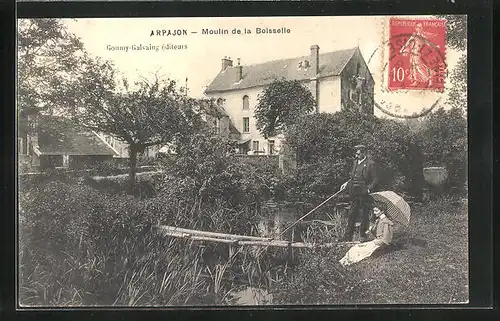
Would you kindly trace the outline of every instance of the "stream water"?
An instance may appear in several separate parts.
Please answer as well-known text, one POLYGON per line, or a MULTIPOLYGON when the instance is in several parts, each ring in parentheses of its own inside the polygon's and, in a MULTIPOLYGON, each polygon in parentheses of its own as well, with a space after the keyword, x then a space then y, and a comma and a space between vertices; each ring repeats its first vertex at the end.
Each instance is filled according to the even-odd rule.
MULTIPOLYGON (((301 241, 301 233, 305 226, 299 224, 281 235, 280 234, 291 224, 297 221, 303 215, 313 208, 310 206, 282 205, 274 204, 267 204, 262 209, 262 217, 256 225, 256 230, 253 234, 263 237, 270 237, 282 240, 286 240, 301 241)), ((231 301, 236 305, 264 305, 272 304, 273 296, 265 289, 246 285, 231 294, 231 301)), ((332 207, 326 208, 307 218, 307 220, 316 219, 327 219, 324 214, 333 211, 332 207)), ((250 251, 258 252, 260 248, 254 248, 250 251)))
MULTIPOLYGON (((314 207, 311 205, 281 205, 272 203, 262 207, 262 217, 257 224, 257 235, 264 237, 271 237, 283 240, 287 240, 300 241, 300 234, 304 227, 304 224, 298 224, 283 234, 282 236, 278 237, 289 225, 294 223, 301 217, 314 207)), ((320 209, 305 218, 304 221, 310 221, 315 219, 328 220, 328 215, 335 213, 334 205, 326 205, 320 209)))
POLYGON ((267 305, 272 304, 273 300, 273 296, 263 289, 255 287, 247 286, 232 294, 232 298, 235 305, 267 305))

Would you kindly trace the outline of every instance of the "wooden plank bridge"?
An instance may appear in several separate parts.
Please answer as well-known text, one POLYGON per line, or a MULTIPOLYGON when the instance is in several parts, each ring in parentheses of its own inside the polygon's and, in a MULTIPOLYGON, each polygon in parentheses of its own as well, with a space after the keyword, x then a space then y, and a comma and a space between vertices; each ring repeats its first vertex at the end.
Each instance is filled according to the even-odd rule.
POLYGON ((154 228, 162 235, 198 241, 205 241, 223 243, 236 246, 256 246, 298 248, 309 248, 309 249, 334 247, 347 244, 356 244, 360 242, 335 242, 320 244, 297 242, 282 240, 278 240, 271 238, 221 233, 202 231, 163 225, 155 225, 154 228))

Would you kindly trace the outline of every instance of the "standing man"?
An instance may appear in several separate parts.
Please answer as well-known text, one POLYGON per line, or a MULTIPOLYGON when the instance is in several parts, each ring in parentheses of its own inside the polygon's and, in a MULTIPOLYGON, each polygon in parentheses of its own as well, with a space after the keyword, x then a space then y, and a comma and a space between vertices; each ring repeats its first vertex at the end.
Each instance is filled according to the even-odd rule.
POLYGON ((360 234, 361 241, 367 240, 365 234, 369 225, 369 215, 371 207, 371 197, 368 195, 373 192, 377 185, 378 179, 374 162, 366 157, 366 148, 363 144, 354 146, 355 154, 355 160, 350 175, 350 179, 341 186, 341 190, 348 189, 350 200, 350 209, 348 219, 348 224, 342 241, 352 241, 356 221, 359 217, 361 219, 360 234))

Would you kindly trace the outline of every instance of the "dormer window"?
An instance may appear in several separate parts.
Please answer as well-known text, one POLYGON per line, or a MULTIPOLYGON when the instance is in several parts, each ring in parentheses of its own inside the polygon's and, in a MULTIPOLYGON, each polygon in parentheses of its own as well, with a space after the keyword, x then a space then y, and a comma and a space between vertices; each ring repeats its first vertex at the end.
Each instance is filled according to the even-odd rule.
POLYGON ((242 105, 243 110, 249 110, 249 98, 246 94, 244 97, 243 95, 243 102, 242 100, 243 105, 243 107, 242 105))

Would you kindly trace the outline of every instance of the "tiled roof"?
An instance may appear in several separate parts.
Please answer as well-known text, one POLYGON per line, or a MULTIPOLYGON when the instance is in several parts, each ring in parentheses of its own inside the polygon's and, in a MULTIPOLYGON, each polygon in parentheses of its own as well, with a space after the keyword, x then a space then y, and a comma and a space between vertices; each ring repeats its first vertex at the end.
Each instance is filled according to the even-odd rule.
POLYGON ((232 134, 237 135, 241 135, 240 131, 237 129, 231 119, 229 119, 229 133, 232 134))
POLYGON ((203 104, 202 107, 208 115, 212 116, 213 117, 228 117, 228 115, 222 106, 220 106, 216 104, 203 104))
POLYGON ((60 117, 44 116, 39 116, 38 121, 38 140, 39 150, 42 155, 115 155, 116 153, 94 133, 77 127, 60 117))
MULTIPOLYGON (((299 62, 306 60, 310 60, 310 56, 303 56, 293 58, 277 60, 253 65, 242 66, 242 81, 236 82, 237 76, 237 66, 229 67, 224 71, 219 73, 206 89, 205 93, 225 91, 248 88, 271 84, 274 80, 284 78, 290 80, 305 80, 316 76, 310 66, 308 69, 298 68, 299 62)), ((347 63, 353 55, 357 48, 347 49, 319 54, 319 76, 320 78, 338 75, 341 73, 347 63)))

